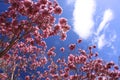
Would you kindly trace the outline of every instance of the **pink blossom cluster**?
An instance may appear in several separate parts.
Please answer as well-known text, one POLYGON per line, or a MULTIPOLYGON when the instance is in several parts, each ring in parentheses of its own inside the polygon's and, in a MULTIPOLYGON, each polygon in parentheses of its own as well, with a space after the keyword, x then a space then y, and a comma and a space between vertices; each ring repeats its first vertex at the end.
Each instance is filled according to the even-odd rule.
MULTIPOLYGON (((49 48, 45 54, 44 51, 38 54, 36 54, 32 53, 32 54, 27 56, 25 55, 21 56, 17 54, 11 54, 13 55, 7 54, 2 58, 0 58, 0 67, 2 70, 6 69, 3 76, 3 73, 0 74, 0 77, 5 78, 11 78, 10 72, 15 72, 13 80, 14 79, 16 79, 22 75, 20 74, 29 74, 22 77, 26 80, 39 80, 43 79, 48 80, 63 80, 61 79, 70 80, 116 80, 120 79, 120 71, 118 65, 116 65, 113 61, 109 62, 106 62, 98 57, 98 53, 94 52, 92 52, 92 49, 96 48, 95 46, 91 46, 89 47, 88 48, 89 52, 81 49, 79 48, 74 48, 74 50, 78 50, 78 53, 74 54, 73 53, 69 54, 68 58, 59 58, 56 60, 53 59, 56 57, 57 57, 57 55, 55 51, 56 49, 56 47, 51 47, 50 50, 49 48), (38 68, 41 69, 41 70, 38 70, 38 68), (38 55, 41 54, 42 56, 38 55), (42 69, 44 71, 41 71, 42 69), (89 48, 91 47, 91 49, 89 48)), ((71 51, 71 49, 69 47, 71 44, 68 46, 69 50, 71 51)), ((67 50, 63 51, 66 53, 67 50)), ((60 47, 61 52, 63 52, 61 49, 60 47)), ((77 45, 76 43, 75 47, 77 45)), ((62 49, 64 49, 63 46, 62 49)))
POLYGON ((39 49, 38 47, 40 46, 44 48, 45 50, 47 47, 46 43, 43 39, 47 38, 51 36, 59 35, 61 38, 61 40, 66 40, 67 35, 66 34, 70 27, 67 22, 67 19, 63 18, 59 18, 58 23, 55 22, 56 18, 55 19, 54 15, 59 15, 62 13, 62 9, 59 5, 56 0, 52 1, 48 0, 40 0, 36 1, 28 0, 8 0, 8 2, 10 5, 6 11, 1 13, 0 18, 0 35, 3 36, 0 45, 2 46, 3 50, 0 55, 1 57, 5 54, 10 52, 8 51, 12 48, 16 49, 17 48, 21 48, 20 51, 26 53, 30 53, 37 52, 39 51, 35 49, 39 49), (5 43, 5 39, 7 40, 5 43), (24 19, 19 19, 22 18, 24 19), (23 18, 24 17, 26 18, 23 18))
MULTIPOLYGON (((37 69, 35 68, 43 66, 48 63, 46 62, 48 61, 45 55, 47 47, 47 45, 45 41, 44 40, 51 36, 59 35, 61 38, 61 40, 66 40, 67 35, 66 34, 70 28, 70 27, 67 22, 67 19, 63 18, 59 18, 58 20, 58 24, 57 22, 54 22, 58 19, 54 17, 57 15, 60 15, 62 12, 62 8, 61 8, 56 0, 39 0, 35 1, 31 0, 6 0, 5 3, 6 4, 10 4, 10 5, 6 11, 1 13, 0 16, 0 54, 1 64, 0 62, 1 68, 0 66, 1 69, 6 68, 5 73, 9 71, 8 76, 9 80, 12 72, 17 72, 18 72, 18 74, 17 76, 20 75, 19 73, 22 70, 26 72, 28 67, 31 69, 29 70, 37 69), (18 70, 16 71, 16 67, 18 70), (11 67, 12 69, 9 68, 11 67)), ((52 47, 49 51, 48 49, 47 55, 50 56, 48 57, 55 56, 55 53, 52 47)))
POLYGON ((62 13, 62 9, 59 5, 56 0, 39 0, 35 1, 31 0, 6 0, 8 1, 6 2, 10 4, 9 9, 4 12, 0 14, 0 65, 0 69, 3 73, 0 73, 0 79, 5 80, 15 80, 21 78, 25 80, 40 80, 44 79, 45 80, 104 80, 102 79, 109 80, 116 80, 120 79, 120 71, 118 66, 113 62, 106 62, 98 57, 98 53, 94 53, 92 50, 97 47, 95 45, 93 46, 88 47, 88 51, 77 47, 76 45, 78 45, 83 41, 80 39, 78 39, 76 44, 72 43, 68 46, 70 52, 72 52, 67 56, 67 60, 63 55, 62 59, 60 56, 56 61, 57 54, 61 53, 67 53, 68 50, 63 47, 59 48, 61 52, 56 52, 56 47, 54 46, 49 49, 47 48, 47 44, 45 40, 43 39, 47 39, 52 36, 59 35, 61 40, 66 40, 67 35, 66 35, 70 28, 70 27, 67 22, 67 19, 63 18, 59 18, 57 24, 55 21, 56 19, 54 15, 59 15, 62 13), (77 51, 77 53, 72 53, 73 50, 77 51), (22 20, 19 18, 22 17, 22 20))

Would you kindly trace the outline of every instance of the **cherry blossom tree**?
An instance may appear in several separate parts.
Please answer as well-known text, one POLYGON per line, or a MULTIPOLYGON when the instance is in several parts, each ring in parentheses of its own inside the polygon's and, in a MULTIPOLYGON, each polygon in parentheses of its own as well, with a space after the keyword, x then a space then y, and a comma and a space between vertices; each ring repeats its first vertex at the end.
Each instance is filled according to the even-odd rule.
MULTIPOLYGON (((58 19, 54 16, 58 16, 62 13, 62 9, 56 0, 35 0, 37 1, 31 0, 5 0, 6 2, 4 3, 9 4, 8 10, 4 12, 0 13, 0 69, 3 73, 0 73, 0 79, 5 80, 15 80, 19 79, 28 80, 39 80, 43 79, 48 80, 94 80, 98 79, 99 80, 103 80, 103 78, 107 80, 115 80, 120 79, 120 74, 119 67, 112 62, 106 62, 98 57, 98 53, 94 53, 92 50, 97 47, 96 46, 92 46, 88 47, 88 50, 86 51, 80 48, 76 48, 81 42, 83 40, 79 39, 76 43, 71 43, 68 47, 71 52, 66 60, 66 58, 59 58, 56 60, 53 58, 57 56, 57 52, 55 51, 57 47, 52 46, 49 50, 48 48, 45 39, 49 39, 49 37, 57 35, 60 36, 60 40, 66 40, 67 36, 67 32, 69 31, 70 27, 67 22, 67 19, 63 18, 63 17, 58 19), (78 52, 74 54, 73 55, 72 51, 76 50, 78 52)), ((64 46, 60 48, 61 52, 67 52, 67 50, 64 46)))
MULTIPOLYGON (((24 68, 26 63, 31 61, 34 61, 30 63, 33 63, 32 67, 34 68, 34 63, 36 60, 36 56, 40 56, 39 57, 36 61, 43 61, 38 65, 41 66, 47 63, 46 58, 44 55, 47 47, 46 42, 43 40, 51 36, 59 35, 61 38, 61 40, 65 40, 67 36, 66 35, 67 32, 70 28, 68 24, 67 23, 67 19, 63 18, 59 18, 59 22, 58 23, 56 22, 55 24, 56 18, 53 16, 59 15, 62 13, 62 9, 59 5, 56 0, 52 1, 53 0, 39 0, 35 1, 29 0, 6 0, 6 3, 10 5, 6 11, 1 13, 0 16, 0 55, 2 67, 6 67, 4 66, 8 65, 10 69, 10 65, 11 66, 13 67, 10 74, 13 74, 11 75, 12 77, 15 71, 18 66, 22 68, 24 68), (2 63, 3 62, 7 65, 3 65, 2 63), (34 60, 33 58, 34 56, 34 60), (24 61, 25 63, 23 63, 24 61)), ((6 70, 8 70, 7 68, 6 70)))

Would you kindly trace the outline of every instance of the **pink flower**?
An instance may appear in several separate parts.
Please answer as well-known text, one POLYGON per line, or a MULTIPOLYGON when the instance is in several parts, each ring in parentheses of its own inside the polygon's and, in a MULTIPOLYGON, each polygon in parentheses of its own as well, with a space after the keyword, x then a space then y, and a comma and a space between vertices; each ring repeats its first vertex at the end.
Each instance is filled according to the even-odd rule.
POLYGON ((5 54, 4 57, 5 60, 9 60, 11 56, 9 54, 5 54))
POLYGON ((116 65, 114 65, 114 68, 117 70, 119 70, 119 67, 116 65))
POLYGON ((4 73, 0 73, 0 79, 7 79, 8 76, 6 76, 8 75, 4 73))
POLYGON ((24 3, 25 7, 30 7, 32 3, 31 0, 25 0, 24 3))
POLYGON ((80 60, 78 56, 75 56, 75 63, 78 63, 76 64, 80 63, 80 60))
POLYGON ((94 55, 96 58, 98 55, 97 51, 94 55))
POLYGON ((81 55, 79 56, 80 62, 80 63, 84 63, 87 59, 87 57, 83 55, 81 55))
POLYGON ((69 47, 70 50, 74 50, 76 46, 76 44, 70 44, 69 47))
POLYGON ((59 63, 61 62, 61 59, 59 57, 56 62, 59 63))
POLYGON ((48 0, 39 0, 37 1, 41 4, 47 4, 48 0))
POLYGON ((25 79, 26 80, 30 80, 30 76, 26 76, 25 79))
POLYGON ((67 78, 69 76, 69 72, 66 72, 61 75, 65 78, 67 78))
POLYGON ((49 76, 48 78, 47 76, 46 80, 50 80, 49 76))
POLYGON ((55 52, 51 51, 48 51, 47 54, 50 58, 50 56, 55 56, 56 55, 55 52))
POLYGON ((49 12, 47 9, 44 9, 42 13, 42 16, 49 16, 50 13, 49 12))
POLYGON ((49 73, 48 71, 44 71, 43 76, 46 77, 50 74, 49 73))
POLYGON ((60 25, 56 24, 54 28, 54 30, 56 33, 60 31, 61 27, 60 25))
POLYGON ((62 41, 66 40, 67 36, 66 33, 61 33, 61 40, 64 40, 62 41))
POLYGON ((80 43, 82 42, 82 39, 78 39, 77 42, 80 43))
POLYGON ((81 49, 78 50, 81 54, 86 56, 86 51, 81 49))
POLYGON ((70 80, 74 80, 78 79, 78 75, 71 75, 70 78, 70 80))
POLYGON ((54 10, 54 13, 57 14, 61 14, 62 12, 62 8, 60 6, 56 6, 54 10))
POLYGON ((40 60, 42 66, 46 64, 47 64, 47 59, 48 58, 44 57, 40 60))
POLYGON ((45 47, 46 46, 46 42, 45 41, 41 41, 41 46, 45 47))
POLYGON ((60 18, 59 21, 60 25, 62 25, 62 26, 67 24, 67 19, 65 18, 60 18))
POLYGON ((75 56, 72 54, 71 53, 68 57, 68 62, 70 62, 70 63, 75 61, 75 56))
POLYGON ((92 48, 92 46, 89 46, 88 49, 91 50, 92 48))
POLYGON ((62 47, 59 49, 63 52, 66 50, 64 49, 66 48, 62 47))
POLYGON ((96 45, 94 45, 93 48, 96 48, 96 45))
POLYGON ((57 74, 52 74, 53 79, 55 80, 59 80, 59 75, 57 74))
POLYGON ((76 66, 72 63, 68 63, 68 67, 72 70, 76 69, 76 66))
POLYGON ((70 70, 70 68, 66 67, 64 69, 65 72, 69 72, 70 70))
POLYGON ((70 30, 70 26, 68 25, 63 25, 62 28, 64 32, 66 32, 70 30))
POLYGON ((57 47, 52 47, 48 50, 50 51, 54 51, 56 48, 57 47))

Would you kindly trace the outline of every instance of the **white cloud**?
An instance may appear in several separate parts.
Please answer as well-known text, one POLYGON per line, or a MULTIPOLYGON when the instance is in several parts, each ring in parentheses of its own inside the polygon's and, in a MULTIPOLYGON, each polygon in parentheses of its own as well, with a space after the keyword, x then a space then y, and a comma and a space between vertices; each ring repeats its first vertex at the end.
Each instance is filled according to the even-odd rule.
MULTIPOLYGON (((84 39, 88 39, 94 32, 93 33, 94 24, 95 24, 93 19, 95 12, 96 8, 96 4, 95 0, 75 0, 74 8, 73 17, 74 21, 73 23, 74 27, 73 29, 79 36, 80 37, 84 39)), ((103 14, 101 23, 100 24, 98 27, 99 28, 95 31, 96 33, 96 37, 94 43, 97 43, 98 49, 102 49, 105 46, 109 46, 109 47, 113 46, 112 43, 113 42, 114 42, 116 38, 116 34, 111 36, 110 35, 113 34, 114 33, 109 33, 111 34, 109 35, 106 35, 106 29, 108 29, 110 22, 114 17, 113 11, 110 9, 106 9, 103 14), (108 36, 110 37, 105 37, 108 36)), ((72 0, 70 0, 71 3, 72 0)))
POLYGON ((108 39, 107 37, 106 39, 105 34, 103 34, 98 37, 97 44, 99 49, 102 49, 104 46, 111 47, 112 50, 114 46, 111 44, 116 40, 117 36, 118 35, 114 34, 111 33, 108 39))
POLYGON ((74 30, 78 35, 84 39, 87 39, 92 33, 92 29, 94 25, 94 23, 93 18, 96 7, 96 5, 95 0, 76 0, 75 3, 75 8, 73 14, 74 20, 74 24, 73 22, 74 26, 74 30))
POLYGON ((108 26, 108 27, 110 22, 113 18, 114 15, 113 15, 113 11, 111 9, 108 9, 104 11, 103 18, 102 18, 102 22, 100 24, 99 27, 98 27, 96 35, 98 39, 97 39, 98 41, 97 41, 98 47, 99 49, 102 49, 105 45, 109 46, 109 45, 112 46, 112 42, 114 42, 115 39, 116 39, 116 34, 112 35, 112 33, 110 35, 106 35, 109 36, 109 38, 107 38, 105 36, 106 33, 105 30, 107 29, 108 26), (102 33, 102 36, 100 32, 104 30, 104 32, 102 33), (111 35, 112 35, 112 36, 111 35))
POLYGON ((106 42, 105 38, 105 34, 102 34, 102 35, 98 37, 98 48, 101 49, 105 46, 107 42, 106 42))
POLYGON ((106 27, 108 26, 106 26, 109 22, 110 21, 113 19, 113 13, 111 9, 107 9, 104 13, 102 21, 99 26, 97 30, 97 35, 99 35, 102 30, 106 27))

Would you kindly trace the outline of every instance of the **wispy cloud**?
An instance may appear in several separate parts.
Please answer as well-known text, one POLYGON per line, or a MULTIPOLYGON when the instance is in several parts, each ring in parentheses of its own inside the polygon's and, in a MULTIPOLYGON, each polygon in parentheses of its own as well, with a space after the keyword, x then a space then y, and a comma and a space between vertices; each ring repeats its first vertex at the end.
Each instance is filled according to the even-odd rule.
POLYGON ((100 49, 107 44, 105 37, 105 34, 102 34, 102 35, 98 37, 98 48, 100 49))
POLYGON ((113 36, 110 36, 112 33, 109 35, 107 35, 111 37, 106 38, 105 36, 106 32, 105 31, 109 25, 110 21, 114 18, 113 11, 110 9, 108 9, 104 11, 103 17, 101 22, 97 30, 96 35, 98 39, 97 44, 99 49, 101 49, 106 45, 111 45, 112 41, 113 43, 116 37, 115 33, 113 36), (101 34, 101 33, 103 30, 104 32, 101 34))
POLYGON ((111 9, 108 9, 104 11, 102 22, 100 24, 97 30, 97 35, 101 34, 100 33, 106 26, 109 22, 110 21, 113 19, 113 13, 111 9))
POLYGON ((78 35, 84 39, 86 39, 92 34, 92 30, 94 26, 94 23, 93 18, 96 7, 96 5, 95 0, 76 0, 75 3, 75 8, 73 14, 74 20, 74 24, 73 22, 74 26, 74 30, 78 35))
POLYGON ((98 36, 97 40, 98 39, 97 41, 98 49, 101 49, 105 46, 110 47, 112 50, 114 46, 113 47, 113 42, 116 40, 117 36, 115 33, 111 33, 110 35, 106 35, 110 37, 106 38, 105 34, 103 34, 99 36, 98 36))
MULTIPOLYGON (((94 43, 97 43, 98 49, 102 49, 105 46, 109 46, 109 47, 113 46, 112 43, 116 39, 116 35, 115 33, 114 35, 110 37, 111 34, 113 34, 113 33, 110 33, 110 35, 108 35, 109 37, 106 37, 106 29, 108 29, 110 22, 114 17, 113 11, 110 9, 106 9, 103 13, 102 20, 98 27, 96 31, 92 31, 94 30, 92 29, 96 30, 94 29, 94 25, 95 23, 93 19, 96 9, 96 1, 94 0, 75 0, 73 15, 73 27, 74 25, 73 29, 76 33, 77 34, 83 39, 87 39, 91 36, 94 36, 91 34, 95 33, 96 35, 95 42, 93 39, 94 43)), ((69 2, 74 1, 72 0, 69 2)))

